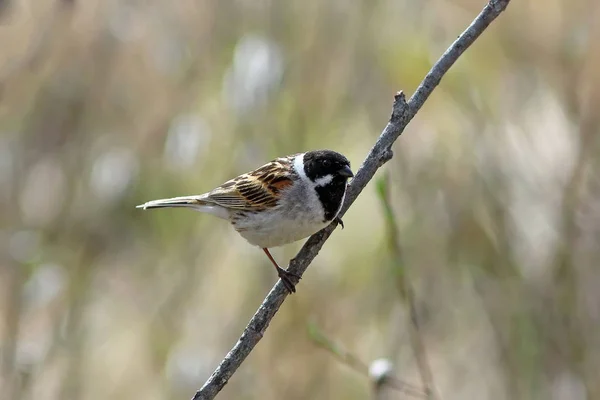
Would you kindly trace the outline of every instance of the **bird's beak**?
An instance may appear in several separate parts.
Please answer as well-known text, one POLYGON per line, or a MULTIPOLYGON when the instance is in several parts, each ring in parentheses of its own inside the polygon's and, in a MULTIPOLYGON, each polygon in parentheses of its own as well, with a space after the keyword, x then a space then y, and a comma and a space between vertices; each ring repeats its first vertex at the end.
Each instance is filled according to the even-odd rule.
POLYGON ((349 166, 345 166, 339 170, 338 173, 340 176, 348 178, 354 177, 354 175, 352 171, 349 166))

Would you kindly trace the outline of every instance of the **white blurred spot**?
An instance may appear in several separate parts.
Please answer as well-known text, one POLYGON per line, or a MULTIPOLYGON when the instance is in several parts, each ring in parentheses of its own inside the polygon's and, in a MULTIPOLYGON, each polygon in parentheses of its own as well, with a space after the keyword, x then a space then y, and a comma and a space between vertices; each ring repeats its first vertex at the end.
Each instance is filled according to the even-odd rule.
POLYGON ((174 386, 184 388, 192 388, 196 386, 199 377, 209 375, 212 371, 214 359, 217 359, 218 355, 202 353, 193 349, 182 347, 176 347, 169 355, 166 368, 167 376, 174 386))
POLYGON ((49 348, 49 342, 47 338, 43 340, 31 341, 20 341, 17 346, 16 361, 17 365, 23 370, 27 371, 41 362, 45 357, 49 348))
POLYGON ((524 267, 523 273, 528 278, 537 279, 545 274, 544 268, 553 254, 556 243, 559 238, 562 197, 565 185, 569 180, 579 153, 579 149, 573 133, 574 129, 561 107, 554 97, 547 95, 537 102, 532 103, 525 114, 530 118, 518 126, 509 126, 504 133, 503 152, 498 153, 502 159, 499 161, 509 179, 511 196, 510 212, 513 229, 512 244, 520 265, 524 267))
POLYGON ((238 113, 246 113, 263 105, 266 101, 270 92, 279 85, 283 74, 283 58, 280 50, 277 45, 265 38, 257 36, 247 35, 240 40, 236 47, 232 66, 228 69, 224 79, 223 94, 228 104, 238 113))
POLYGON ((393 375, 393 365, 391 361, 387 359, 381 358, 372 362, 369 367, 369 376, 372 381, 379 382, 393 375))
POLYGON ((583 400, 587 399, 586 390, 583 382, 579 377, 569 372, 564 372, 556 377, 552 383, 552 389, 551 400, 583 400))
POLYGON ((64 286, 65 280, 65 273, 62 267, 55 264, 44 264, 37 268, 35 272, 25 285, 24 292, 27 304, 32 307, 39 307, 43 306, 54 299, 60 293, 64 286))
POLYGON ((142 22, 145 18, 138 18, 143 10, 125 4, 117 3, 117 4, 109 18, 108 23, 109 31, 113 36, 121 41, 126 42, 134 41, 142 37, 145 33, 145 28, 142 22))
POLYGON ((158 38, 156 41, 153 41, 150 55, 154 63, 158 70, 167 75, 173 75, 181 71, 180 67, 186 55, 186 48, 181 40, 168 33, 158 38))
POLYGON ((170 168, 183 170, 194 165, 197 160, 199 151, 206 143, 211 134, 208 126, 202 118, 196 115, 183 115, 176 118, 171 124, 165 146, 164 153, 165 161, 170 168))
POLYGON ((576 129, 569 121, 559 103, 554 99, 547 99, 539 104, 533 104, 525 115, 529 116, 529 119, 518 125, 509 126, 505 131, 505 140, 504 147, 505 153, 501 155, 505 171, 532 188, 551 189, 558 184, 565 183, 570 176, 579 152, 578 144, 573 133, 576 129))
POLYGON ((570 122, 560 104, 552 94, 546 93, 537 100, 532 100, 520 116, 526 116, 524 120, 519 119, 517 124, 507 124, 498 135, 484 135, 480 146, 476 148, 477 166, 483 176, 496 176, 498 169, 503 174, 507 183, 509 194, 508 198, 510 217, 508 223, 511 230, 511 247, 526 279, 544 279, 549 258, 554 255, 556 243, 559 238, 562 196, 564 192, 564 188, 571 175, 580 150, 574 132, 576 128, 570 122))
POLYGON ((45 225, 51 222, 57 215, 60 212, 65 199, 66 179, 61 165, 58 160, 51 158, 47 158, 40 161, 31 168, 25 182, 20 201, 21 212, 25 223, 31 225, 45 225))
POLYGON ((13 259, 19 262, 26 263, 32 261, 38 255, 39 243, 39 234, 35 231, 24 230, 15 233, 10 237, 8 246, 9 250, 9 253, 13 259))
POLYGON ((90 180, 90 185, 92 190, 101 200, 108 201, 113 201, 122 196, 138 172, 138 161, 130 150, 123 148, 114 148, 100 155, 95 161, 92 170, 90 180))

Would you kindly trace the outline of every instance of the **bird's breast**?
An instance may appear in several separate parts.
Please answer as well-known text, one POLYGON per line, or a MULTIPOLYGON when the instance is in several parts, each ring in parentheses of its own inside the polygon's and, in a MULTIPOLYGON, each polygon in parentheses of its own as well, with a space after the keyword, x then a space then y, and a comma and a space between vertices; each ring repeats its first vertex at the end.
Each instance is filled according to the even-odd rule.
POLYGON ((282 215, 280 212, 269 211, 249 214, 242 218, 236 219, 233 224, 235 229, 249 242, 254 245, 264 248, 277 247, 303 239, 313 234, 327 226, 329 222, 324 222, 322 218, 318 219, 314 219, 309 215, 302 215, 298 214, 294 216, 287 214, 282 215))
POLYGON ((328 225, 330 221, 325 219, 325 213, 316 193, 308 191, 296 186, 295 190, 291 190, 284 194, 276 207, 235 217, 233 221, 234 228, 247 240, 254 245, 266 248, 280 246, 300 240, 314 234, 328 225))

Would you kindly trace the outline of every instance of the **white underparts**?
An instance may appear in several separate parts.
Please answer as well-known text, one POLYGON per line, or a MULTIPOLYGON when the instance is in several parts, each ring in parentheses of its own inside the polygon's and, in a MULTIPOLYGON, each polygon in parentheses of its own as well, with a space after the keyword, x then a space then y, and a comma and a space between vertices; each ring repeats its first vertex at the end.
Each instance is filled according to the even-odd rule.
POLYGON ((222 207, 218 205, 199 205, 191 208, 195 211, 210 214, 219 218, 230 220, 230 215, 226 208, 222 207))

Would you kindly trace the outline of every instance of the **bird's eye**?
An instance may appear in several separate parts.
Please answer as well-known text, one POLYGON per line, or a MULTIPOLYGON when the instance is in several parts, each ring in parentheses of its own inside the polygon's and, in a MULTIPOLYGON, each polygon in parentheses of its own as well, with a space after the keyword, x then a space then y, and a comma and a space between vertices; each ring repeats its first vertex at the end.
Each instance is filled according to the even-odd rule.
POLYGON ((327 168, 331 167, 331 161, 328 159, 326 159, 322 161, 322 163, 323 167, 327 168))

